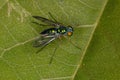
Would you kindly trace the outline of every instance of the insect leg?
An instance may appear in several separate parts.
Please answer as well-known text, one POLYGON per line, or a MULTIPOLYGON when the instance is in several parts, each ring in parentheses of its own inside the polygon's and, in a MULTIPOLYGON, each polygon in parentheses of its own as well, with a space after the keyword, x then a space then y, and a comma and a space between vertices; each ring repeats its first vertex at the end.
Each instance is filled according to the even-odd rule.
POLYGON ((53 58, 57 49, 57 47, 55 48, 50 60, 49 64, 51 64, 53 60, 53 58))
POLYGON ((79 47, 70 40, 70 38, 68 39, 68 38, 64 36, 68 41, 69 40, 70 43, 77 48, 81 50, 81 48, 79 47))
POLYGON ((56 22, 58 21, 52 16, 52 15, 49 11, 48 13, 52 19, 56 22))

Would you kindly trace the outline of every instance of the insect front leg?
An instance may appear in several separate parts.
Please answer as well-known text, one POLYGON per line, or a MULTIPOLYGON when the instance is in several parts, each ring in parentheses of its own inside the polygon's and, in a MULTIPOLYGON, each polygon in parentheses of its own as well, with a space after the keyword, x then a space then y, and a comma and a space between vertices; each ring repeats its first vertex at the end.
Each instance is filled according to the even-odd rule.
POLYGON ((81 50, 82 49, 70 40, 72 39, 65 37, 67 36, 63 36, 68 40, 69 40, 70 43, 77 48, 81 50))

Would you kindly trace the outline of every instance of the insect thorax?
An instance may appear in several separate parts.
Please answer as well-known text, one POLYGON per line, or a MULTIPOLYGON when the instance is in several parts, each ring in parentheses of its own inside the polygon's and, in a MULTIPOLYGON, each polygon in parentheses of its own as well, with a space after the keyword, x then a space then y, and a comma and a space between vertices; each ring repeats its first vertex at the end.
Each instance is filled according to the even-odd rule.
POLYGON ((57 32, 61 34, 65 34, 67 32, 67 28, 65 27, 59 27, 57 30, 57 32))
POLYGON ((51 28, 47 29, 41 32, 41 34, 55 34, 57 32, 56 29, 57 28, 51 28))

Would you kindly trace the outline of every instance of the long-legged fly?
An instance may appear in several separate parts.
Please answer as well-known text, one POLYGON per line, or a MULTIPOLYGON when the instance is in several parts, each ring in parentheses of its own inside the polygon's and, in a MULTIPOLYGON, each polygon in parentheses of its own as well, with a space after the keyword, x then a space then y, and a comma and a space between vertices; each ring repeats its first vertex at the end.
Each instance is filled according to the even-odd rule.
MULTIPOLYGON (((50 13, 49 12, 50 16, 55 20, 53 21, 54 20, 50 20, 40 16, 33 16, 33 18, 34 18, 41 21, 41 22, 45 23, 45 24, 40 24, 36 22, 32 22, 42 26, 52 26, 54 27, 43 30, 40 34, 40 38, 39 36, 34 42, 33 46, 36 47, 40 47, 40 50, 36 52, 38 53, 40 51, 47 45, 51 42, 58 38, 63 37, 64 35, 64 37, 68 36, 72 36, 73 32, 73 27, 69 26, 65 26, 62 24, 56 21, 50 13), (48 25, 44 25, 46 24, 47 24, 48 25)), ((55 53, 56 49, 55 47, 55 50, 51 58, 50 63, 52 62, 52 59, 55 53)), ((78 47, 72 43, 75 47, 80 48, 78 47)))

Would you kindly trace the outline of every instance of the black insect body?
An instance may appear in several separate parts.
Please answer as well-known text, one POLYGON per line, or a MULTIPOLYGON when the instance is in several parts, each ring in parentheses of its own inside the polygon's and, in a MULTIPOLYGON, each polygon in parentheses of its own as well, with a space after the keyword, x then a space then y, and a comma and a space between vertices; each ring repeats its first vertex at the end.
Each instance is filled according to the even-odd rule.
MULTIPOLYGON (((55 22, 51 20, 49 20, 45 18, 38 16, 33 16, 34 18, 40 20, 45 23, 49 25, 53 26, 55 27, 46 29, 40 33, 40 37, 38 37, 35 41, 33 45, 35 47, 39 47, 43 48, 44 47, 52 41, 56 39, 57 38, 59 38, 63 36, 72 36, 73 32, 73 28, 70 26, 67 27, 59 23, 55 22)), ((39 25, 44 25, 42 24, 41 24, 39 25)), ((37 24, 39 24, 38 22, 37 24)))

